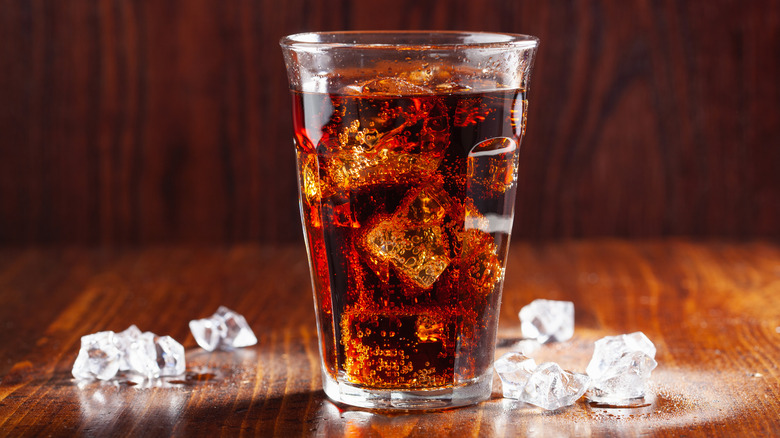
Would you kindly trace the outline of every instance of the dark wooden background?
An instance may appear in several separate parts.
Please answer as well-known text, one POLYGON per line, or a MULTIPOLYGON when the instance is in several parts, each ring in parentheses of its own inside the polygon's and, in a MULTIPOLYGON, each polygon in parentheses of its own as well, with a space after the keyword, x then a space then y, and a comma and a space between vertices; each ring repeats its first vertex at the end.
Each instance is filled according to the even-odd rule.
POLYGON ((542 42, 531 87, 528 133, 522 149, 515 235, 527 239, 609 236, 636 237, 676 235, 736 237, 775 237, 780 235, 780 2, 767 0, 635 1, 402 0, 390 1, 167 0, 103 1, 0 0, 0 244, 107 244, 275 242, 300 240, 287 86, 277 41, 283 34, 311 30, 366 29, 450 29, 519 32, 537 35, 542 42))

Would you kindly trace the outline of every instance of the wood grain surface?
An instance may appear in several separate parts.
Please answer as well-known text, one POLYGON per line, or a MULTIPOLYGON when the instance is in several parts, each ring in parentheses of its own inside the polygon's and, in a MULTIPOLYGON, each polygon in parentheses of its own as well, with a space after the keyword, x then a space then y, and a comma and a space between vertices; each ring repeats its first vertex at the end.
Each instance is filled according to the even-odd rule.
POLYGON ((300 241, 288 91, 277 39, 288 33, 313 30, 388 29, 458 29, 530 33, 542 39, 531 88, 528 132, 521 154, 515 235, 533 239, 599 236, 778 236, 780 219, 780 49, 780 2, 769 0, 626 1, 552 2, 505 0, 258 1, 150 0, 0 1, 0 244, 102 244, 284 242, 300 241))
POLYGON ((499 330, 499 355, 508 349, 520 334, 517 310, 537 297, 572 300, 576 307, 576 328, 573 340, 545 345, 534 357, 538 360, 553 360, 570 369, 583 372, 598 337, 642 330, 657 345, 659 366, 652 374, 652 394, 641 407, 629 409, 605 408, 581 402, 556 412, 544 412, 500 397, 500 383, 495 379, 493 399, 470 408, 407 414, 352 409, 329 402, 321 391, 314 318, 305 253, 302 246, 165 247, 130 250, 33 249, 0 251, 0 318, 5 333, 0 344, 0 435, 17 436, 190 436, 194 435, 355 436, 395 437, 412 436, 776 436, 780 428, 780 246, 764 241, 739 243, 674 240, 634 242, 617 240, 590 240, 576 242, 514 245, 510 252, 499 330), (131 324, 181 340, 187 349, 187 376, 144 384, 76 382, 69 375, 82 335, 102 330, 122 330, 131 324), (243 313, 259 338, 258 345, 236 351, 208 353, 197 347, 187 329, 188 320, 209 315, 222 303, 243 313))

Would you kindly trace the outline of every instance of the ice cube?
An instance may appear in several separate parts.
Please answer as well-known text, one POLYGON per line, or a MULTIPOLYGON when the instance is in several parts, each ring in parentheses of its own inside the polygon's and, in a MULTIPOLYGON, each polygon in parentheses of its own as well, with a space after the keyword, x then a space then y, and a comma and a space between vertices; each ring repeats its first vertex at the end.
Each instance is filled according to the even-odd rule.
POLYGON ((652 342, 641 332, 616 336, 606 337, 596 341, 594 353, 586 371, 593 381, 591 390, 589 391, 588 398, 595 401, 618 405, 629 403, 633 399, 644 397, 646 384, 650 377, 652 371, 657 365, 655 359, 656 349, 652 342))
POLYGON ((372 80, 364 84, 361 90, 363 94, 375 94, 400 96, 426 94, 432 94, 431 90, 425 87, 400 78, 391 77, 389 78, 380 78, 372 80))
POLYGON ((464 271, 466 275, 466 281, 478 295, 485 296, 493 292, 496 284, 503 278, 504 272, 503 268, 497 255, 497 249, 493 237, 489 234, 477 229, 468 229, 463 233, 462 252, 461 258, 464 271))
POLYGON ((215 314, 222 317, 225 322, 227 330, 226 334, 223 338, 221 345, 228 348, 241 348, 257 344, 257 338, 243 316, 231 310, 224 306, 220 306, 215 314))
POLYGON ((538 299, 522 308, 519 313, 519 317, 521 321, 521 329, 524 337, 538 340, 540 342, 556 341, 560 342, 568 340, 573 336, 574 328, 574 306, 573 302, 538 299))
POLYGON ((143 333, 135 325, 131 325, 128 329, 115 335, 115 340, 117 345, 121 352, 120 370, 137 373, 147 378, 153 378, 158 377, 160 371, 156 359, 156 352, 154 342, 154 334, 149 332, 143 333))
POLYGON ((321 172, 320 185, 321 198, 326 198, 334 191, 354 190, 378 184, 403 184, 416 183, 431 176, 443 158, 450 138, 449 116, 442 102, 433 98, 401 99, 398 104, 377 112, 375 106, 362 107, 341 117, 339 122, 324 128, 328 133, 322 137, 317 147, 317 163, 321 172))
POLYGON ((441 320, 437 320, 428 316, 423 315, 418 317, 416 323, 416 332, 419 342, 429 343, 430 342, 439 342, 445 337, 443 334, 445 330, 445 325, 441 320))
POLYGON ((431 68, 427 65, 423 64, 417 64, 412 69, 398 73, 398 77, 415 85, 423 87, 429 86, 434 78, 434 74, 438 69, 431 68))
POLYGON ((119 370, 121 357, 121 352, 117 346, 115 339, 115 333, 111 331, 105 331, 81 337, 81 348, 72 369, 73 376, 78 379, 90 379, 109 380, 115 376, 119 370))
POLYGON ((184 374, 185 368, 185 356, 183 346, 169 336, 158 337, 154 333, 146 332, 142 333, 134 324, 120 334, 109 331, 100 332, 82 337, 82 346, 72 370, 74 377, 81 379, 92 379, 109 380, 115 377, 118 371, 123 371, 141 376, 147 379, 151 379, 163 376, 172 376, 184 374))
POLYGON ((458 319, 453 311, 443 315, 434 313, 422 314, 412 314, 395 310, 387 311, 375 311, 363 309, 344 312, 340 319, 341 340, 344 350, 344 370, 347 378, 351 381, 390 387, 394 385, 409 386, 429 385, 434 386, 443 386, 452 383, 455 351, 457 347, 457 335, 458 319))
POLYGON ((324 202, 323 209, 324 213, 330 223, 334 225, 344 227, 359 228, 360 225, 355 216, 350 199, 347 197, 334 196, 324 202))
POLYGON ((159 376, 176 376, 184 374, 186 368, 185 353, 183 346, 171 337, 167 336, 156 337, 147 331, 144 335, 153 337, 156 351, 156 361, 159 368, 159 376))
POLYGON ((425 227, 413 227, 405 223, 393 219, 381 222, 367 234, 367 245, 377 258, 388 260, 399 271, 421 288, 430 288, 447 267, 450 261, 445 248, 445 239, 441 227, 437 226, 425 227))
POLYGON ((224 323, 218 318, 211 317, 197 320, 192 320, 189 322, 189 326, 195 340, 200 347, 207 351, 214 351, 219 345, 221 337, 220 330, 224 323))
POLYGON ((501 196, 515 184, 517 179, 518 151, 517 143, 514 139, 506 137, 496 137, 484 141, 473 147, 469 153, 467 165, 467 171, 469 187, 469 191, 475 190, 477 184, 489 196, 501 196))
POLYGON ((218 309, 211 317, 197 320, 193 320, 189 322, 190 329, 197 343, 204 349, 208 351, 213 351, 218 348, 226 350, 250 346, 257 343, 257 338, 243 316, 231 310, 224 306, 220 306, 218 309))
POLYGON ((505 398, 510 398, 519 399, 526 384, 529 378, 537 366, 534 360, 520 353, 515 352, 511 352, 505 354, 495 361, 494 368, 502 382, 502 390, 505 398))
POLYGON ((574 404, 586 392, 590 380, 587 375, 565 371, 557 363, 547 362, 538 366, 529 377, 519 398, 520 400, 547 410, 553 410, 574 404))
POLYGON ((115 333, 115 342, 121 353, 120 356, 119 371, 126 371, 130 369, 130 367, 126 353, 131 342, 141 336, 141 332, 136 325, 131 325, 125 330, 119 333, 115 333))
POLYGON ((448 243, 442 227, 446 213, 445 207, 450 204, 449 198, 440 186, 432 184, 424 187, 408 196, 390 218, 379 222, 366 235, 365 245, 373 258, 379 261, 368 264, 379 269, 383 263, 391 263, 399 273, 419 287, 425 289, 430 288, 451 262, 448 251, 448 243))
POLYGON ((444 83, 437 84, 433 87, 436 92, 441 93, 453 93, 466 92, 471 90, 472 88, 466 85, 455 82, 446 82, 444 83))
POLYGON ((338 190, 354 190, 373 185, 390 183, 395 184, 411 183, 429 178, 437 168, 443 156, 443 150, 430 153, 422 154, 391 148, 392 145, 380 144, 376 151, 369 152, 359 151, 341 151, 334 153, 322 153, 321 158, 327 170, 330 183, 338 190))
POLYGON ((589 377, 582 374, 565 371, 557 364, 550 362, 543 363, 537 366, 534 360, 516 352, 511 352, 504 355, 494 363, 494 367, 502 382, 503 397, 515 399, 549 410, 553 410, 573 404, 584 394, 588 387, 589 377))
POLYGON ((406 211, 402 212, 401 216, 411 222, 419 224, 441 223, 446 213, 445 207, 449 201, 444 197, 442 192, 435 191, 430 187, 426 187, 413 199, 406 211))
POLYGON ((317 155, 312 153, 298 152, 298 158, 299 174, 301 179, 300 184, 303 199, 310 204, 319 202, 322 192, 320 185, 319 168, 317 161, 317 155))

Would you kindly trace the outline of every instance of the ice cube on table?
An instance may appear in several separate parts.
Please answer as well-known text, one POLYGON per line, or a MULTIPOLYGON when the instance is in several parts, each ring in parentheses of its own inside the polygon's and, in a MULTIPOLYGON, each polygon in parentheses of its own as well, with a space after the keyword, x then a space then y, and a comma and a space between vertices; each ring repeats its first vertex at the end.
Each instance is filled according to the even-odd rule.
POLYGON ((504 355, 494 363, 494 367, 502 382, 503 397, 515 399, 549 410, 553 410, 573 404, 584 394, 588 387, 589 377, 582 374, 565 371, 557 364, 550 362, 543 363, 537 366, 534 360, 527 357, 520 353, 511 352, 504 355))
POLYGON ((213 317, 189 321, 189 326, 195 340, 200 347, 207 351, 212 351, 216 350, 220 343, 222 336, 221 332, 226 330, 224 323, 220 318, 211 316, 213 317))
POLYGON ((505 354, 494 362, 494 369, 497 372, 502 383, 502 389, 504 397, 517 399, 521 398, 522 392, 529 378, 537 366, 534 360, 520 353, 515 352, 511 352, 505 354))
POLYGON ((215 314, 220 316, 225 322, 228 331, 222 341, 222 345, 227 345, 231 348, 240 348, 254 345, 258 342, 256 337, 243 316, 231 310, 224 306, 221 306, 215 314))
POLYGON ((185 351, 182 345, 169 336, 165 336, 155 337, 152 333, 146 332, 154 338, 154 344, 156 352, 156 361, 159 368, 159 376, 176 376, 184 374, 186 368, 185 351))
POLYGON ((217 311, 211 317, 207 318, 189 321, 189 325, 190 329, 196 341, 204 350, 213 351, 217 348, 227 350, 250 346, 257 343, 257 338, 243 316, 231 310, 224 306, 220 306, 217 311))
POLYGON ((122 353, 120 357, 119 371, 126 371, 130 369, 130 366, 126 352, 133 341, 139 337, 140 337, 142 332, 134 325, 132 325, 123 331, 115 334, 115 342, 117 346, 122 353))
POLYGON ((646 386, 652 371, 657 365, 655 359, 656 349, 652 342, 641 331, 635 333, 606 337, 596 341, 594 353, 586 371, 592 380, 592 386, 588 394, 588 398, 594 401, 616 405, 628 404, 633 399, 644 397, 646 386))
POLYGON ((122 353, 116 344, 115 337, 115 333, 111 331, 105 331, 81 337, 81 348, 72 369, 73 376, 78 379, 90 379, 109 380, 113 378, 119 370, 122 353))
POLYGON ((148 378, 154 378, 159 376, 159 367, 156 361, 156 354, 154 342, 154 334, 149 332, 143 333, 135 325, 131 325, 128 329, 115 335, 116 344, 122 352, 120 366, 120 370, 134 372, 148 378))
POLYGON ((525 338, 535 339, 540 342, 556 341, 560 342, 568 340, 573 336, 574 328, 574 306, 573 302, 538 299, 532 302, 521 309, 519 315, 522 333, 525 338))
POLYGON ((557 363, 547 362, 538 366, 529 377, 520 397, 520 400, 547 410, 553 410, 574 404, 586 391, 590 380, 588 376, 578 373, 574 373, 563 370, 557 363))
POLYGON ((117 334, 112 331, 100 332, 82 337, 81 349, 72 369, 73 376, 78 379, 92 379, 109 380, 115 377, 119 371, 136 374, 148 380, 162 376, 176 376, 184 373, 186 366, 184 349, 182 345, 169 336, 158 337, 154 333, 146 332, 142 333, 134 324, 127 329, 117 334))

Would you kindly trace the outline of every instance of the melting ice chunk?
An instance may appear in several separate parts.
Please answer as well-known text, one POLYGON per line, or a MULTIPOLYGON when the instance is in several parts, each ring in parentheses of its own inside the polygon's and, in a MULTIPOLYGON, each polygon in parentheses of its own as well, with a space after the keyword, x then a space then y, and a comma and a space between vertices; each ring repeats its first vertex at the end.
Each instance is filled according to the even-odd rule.
POLYGON ((565 371, 558 364, 547 362, 537 366, 533 359, 528 358, 522 354, 513 352, 506 354, 494 363, 494 367, 501 380, 504 397, 516 399, 548 410, 552 410, 571 405, 584 394, 588 387, 589 377, 582 374, 565 371))
POLYGON ((208 318, 190 321, 189 324, 190 329, 197 343, 204 349, 208 351, 213 351, 217 348, 227 350, 250 346, 257 343, 257 338, 243 316, 231 310, 224 306, 220 306, 215 314, 208 318))
POLYGON ((574 328, 574 307, 573 302, 537 299, 528 305, 522 308, 519 315, 521 322, 521 329, 524 337, 538 340, 539 342, 558 341, 560 342, 568 340, 573 336, 574 328))
POLYGON ((115 341, 115 333, 111 331, 105 331, 81 337, 81 348, 72 369, 73 376, 78 379, 92 379, 109 380, 115 376, 119 370, 121 357, 122 354, 115 341))
POLYGON ((627 404, 632 399, 644 397, 646 383, 649 379, 652 371, 657 365, 655 359, 656 349, 652 342, 641 332, 617 336, 605 337, 596 341, 594 354, 586 370, 593 381, 591 390, 589 391, 588 398, 595 401, 617 405, 627 404))

